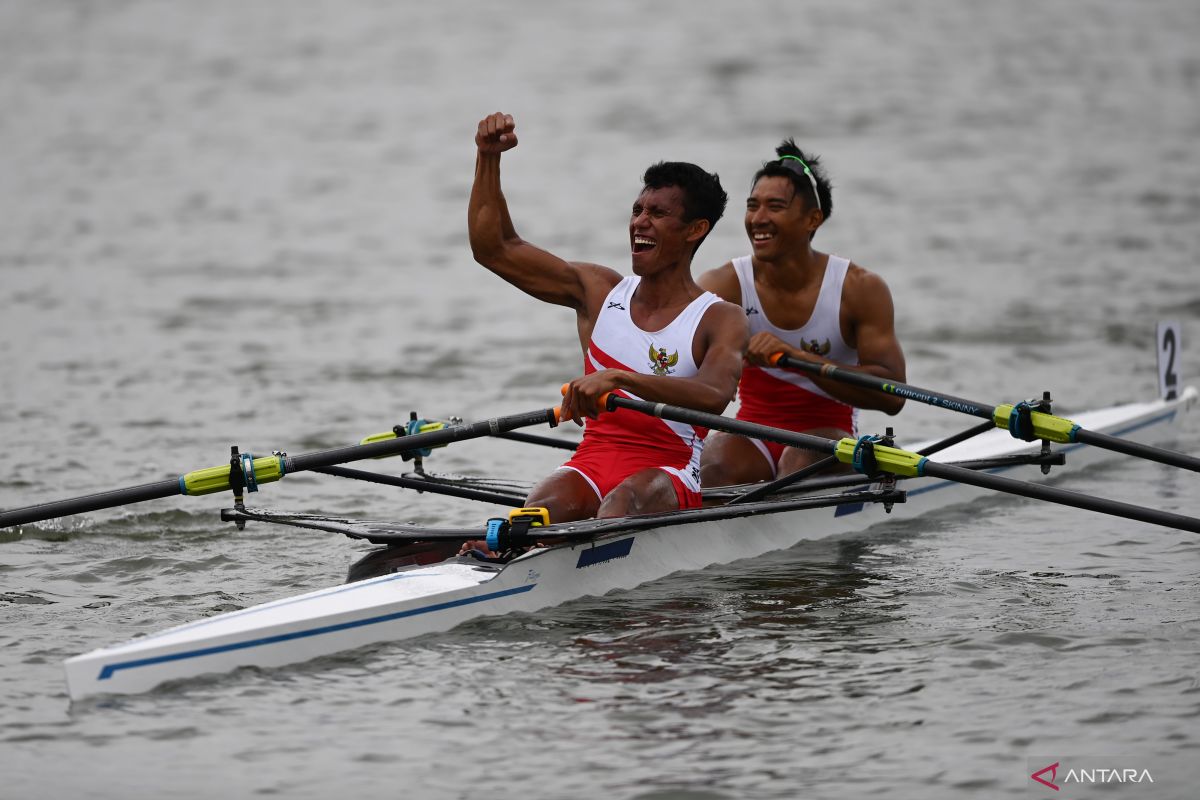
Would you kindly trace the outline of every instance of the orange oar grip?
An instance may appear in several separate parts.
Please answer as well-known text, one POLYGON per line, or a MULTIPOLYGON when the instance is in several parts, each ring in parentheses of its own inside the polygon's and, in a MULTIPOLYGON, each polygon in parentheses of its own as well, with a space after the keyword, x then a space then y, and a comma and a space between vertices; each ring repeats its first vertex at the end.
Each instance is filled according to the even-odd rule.
MULTIPOLYGON (((598 406, 601 411, 608 411, 608 400, 612 392, 607 392, 600 397, 598 401, 598 406)), ((565 396, 570 384, 564 383, 561 387, 560 391, 565 396)), ((561 409, 556 406, 556 414, 561 415, 561 409)))
POLYGON ((771 355, 768 360, 772 366, 778 366, 780 360, 784 359, 785 353, 782 352, 778 352, 771 355))

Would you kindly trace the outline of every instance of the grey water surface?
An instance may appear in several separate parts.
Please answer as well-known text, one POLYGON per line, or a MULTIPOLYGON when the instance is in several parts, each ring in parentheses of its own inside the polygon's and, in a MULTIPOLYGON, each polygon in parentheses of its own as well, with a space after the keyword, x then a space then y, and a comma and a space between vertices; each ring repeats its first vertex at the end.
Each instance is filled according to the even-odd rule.
MULTIPOLYGON (((815 242, 881 274, 891 287, 912 383, 997 404, 1052 391, 1062 413, 1155 395, 1153 328, 1160 318, 1183 323, 1185 380, 1200 362, 1186 346, 1200 335, 1200 5, 1193 0, 690 2, 203 2, 0 0, 0 507, 14 507, 166 478, 227 460, 229 449, 300 452, 351 443, 419 413, 477 419, 555 404, 558 386, 581 369, 572 313, 525 297, 473 263, 464 230, 477 119, 497 109, 515 114, 521 145, 504 159, 504 185, 519 232, 564 257, 628 268, 627 216, 645 166, 660 159, 692 160, 720 173, 731 196, 729 213, 698 253, 698 268, 747 252, 740 210, 752 174, 785 135, 822 156, 834 180, 834 214, 815 242)), ((0 532, 0 797, 577 798, 1014 797, 1193 798, 1200 776, 1200 540, 1194 535, 1028 501, 992 500, 602 597, 284 669, 199 679, 136 697, 69 703, 60 661, 81 652, 186 621, 339 582, 368 547, 330 534, 220 523, 222 497, 171 499, 0 532), (1034 769, 1074 758, 1150 770, 1155 783, 1049 790, 1029 780, 1034 769)), ((496 508, 303 474, 263 488, 264 505, 454 525, 479 521, 496 508)), ((1121 459, 1063 480, 1076 490, 1200 516, 1197 475, 1121 459)), ((436 451, 430 469, 535 479, 561 461, 559 451, 483 440, 436 451)), ((905 440, 933 437, 971 422, 911 404, 897 419, 864 414, 866 432, 892 423, 905 440)), ((1200 425, 1191 419, 1171 445, 1200 453, 1200 425)))

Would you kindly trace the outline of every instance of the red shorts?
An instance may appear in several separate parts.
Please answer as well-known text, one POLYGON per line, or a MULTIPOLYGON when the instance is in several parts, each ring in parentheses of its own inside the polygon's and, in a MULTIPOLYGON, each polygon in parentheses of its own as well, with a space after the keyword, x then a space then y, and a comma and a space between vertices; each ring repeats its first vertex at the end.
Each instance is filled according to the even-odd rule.
POLYGON ((680 468, 662 465, 663 452, 655 450, 640 451, 634 448, 616 448, 610 445, 589 445, 585 439, 572 458, 563 464, 559 469, 569 469, 578 473, 589 483, 600 499, 604 498, 619 484, 630 476, 645 469, 652 468, 660 469, 667 473, 673 484, 680 509, 701 508, 702 498, 698 477, 698 467, 693 471, 690 464, 680 468))
MULTIPOLYGON (((771 417, 764 419, 753 413, 745 413, 740 408, 736 419, 779 428, 798 433, 805 433, 818 428, 831 428, 843 431, 852 436, 856 434, 853 415, 839 413, 841 409, 835 409, 835 413, 820 417, 806 419, 803 423, 771 417), (850 424, 847 425, 847 416, 850 424)), ((775 442, 750 438, 749 440, 763 455, 770 464, 773 476, 777 475, 777 467, 787 445, 775 442)))

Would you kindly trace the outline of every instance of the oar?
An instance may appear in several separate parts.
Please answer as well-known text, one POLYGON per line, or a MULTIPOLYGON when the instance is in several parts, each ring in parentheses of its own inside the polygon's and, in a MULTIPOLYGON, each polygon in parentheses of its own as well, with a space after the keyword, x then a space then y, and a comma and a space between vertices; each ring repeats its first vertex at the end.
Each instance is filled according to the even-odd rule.
POLYGON ((990 420, 998 427, 1008 429, 1013 436, 1028 441, 1043 439, 1062 444, 1080 443, 1187 469, 1200 472, 1200 458, 1123 439, 1083 428, 1070 420, 1033 410, 1026 404, 992 406, 877 377, 873 375, 828 364, 820 364, 791 358, 779 352, 771 358, 775 365, 809 373, 927 404, 990 420))
POLYGON ((1042 485, 1030 483, 932 461, 920 454, 876 444, 868 437, 833 440, 807 434, 802 434, 695 410, 629 398, 610 393, 603 398, 602 406, 610 411, 623 408, 665 419, 770 441, 835 456, 839 461, 853 465, 858 471, 868 474, 878 471, 909 477, 932 477, 1164 526, 1200 533, 1200 519, 1042 485))
POLYGON ((415 490, 420 493, 436 494, 508 506, 519 507, 523 505, 525 498, 519 495, 482 490, 434 480, 428 478, 390 475, 343 467, 323 467, 313 469, 314 472, 350 479, 415 490))
POLYGON ((569 541, 594 539, 598 536, 707 521, 873 502, 892 504, 905 502, 904 492, 894 490, 862 490, 862 491, 742 504, 734 506, 726 505, 624 517, 594 518, 545 526, 519 527, 508 524, 492 525, 500 519, 490 520, 488 525, 463 528, 433 528, 413 523, 380 522, 310 514, 295 514, 256 509, 223 509, 220 516, 227 521, 261 521, 339 533, 378 544, 423 541, 459 541, 497 536, 491 549, 499 551, 514 545, 531 544, 539 540, 569 541))
POLYGON ((286 474, 328 467, 359 460, 394 455, 416 449, 438 446, 454 442, 494 435, 504 431, 545 423, 556 427, 560 410, 556 407, 448 427, 428 432, 290 456, 277 455, 255 458, 250 453, 235 455, 229 464, 189 472, 176 478, 0 512, 0 528, 8 527, 75 514, 178 495, 194 496, 214 493, 243 486, 254 492, 258 485, 279 480, 286 474))
POLYGON ((533 434, 513 432, 496 433, 496 438, 501 438, 530 444, 534 444, 553 448, 569 450, 573 451, 577 449, 578 443, 564 439, 546 436, 541 436, 533 434))

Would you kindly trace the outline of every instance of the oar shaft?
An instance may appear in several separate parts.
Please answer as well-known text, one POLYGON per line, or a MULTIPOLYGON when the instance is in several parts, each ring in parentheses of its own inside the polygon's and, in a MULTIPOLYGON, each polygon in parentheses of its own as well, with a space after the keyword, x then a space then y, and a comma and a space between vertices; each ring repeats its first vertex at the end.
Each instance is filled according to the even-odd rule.
MULTIPOLYGON (((991 406, 909 385, 885 380, 872 375, 827 364, 820 364, 791 358, 781 353, 775 360, 776 365, 826 377, 862 387, 869 388, 919 402, 991 420, 1002 427, 1007 428, 1009 416, 1014 408, 1010 405, 991 406)), ((1034 411, 1031 416, 1034 438, 1044 438, 1059 443, 1084 443, 1104 449, 1194 471, 1200 472, 1200 458, 1170 450, 1145 445, 1085 429, 1063 418, 1034 411)))
POLYGON ((1081 428, 1075 431, 1075 441, 1169 465, 1200 472, 1200 459, 1186 454, 1154 447, 1101 433, 1081 428))
POLYGON ((525 498, 519 495, 487 491, 424 479, 389 475, 343 467, 321 467, 311 471, 351 479, 410 489, 418 491, 515 507, 523 506, 525 498))
POLYGON ((546 436, 511 431, 506 433, 497 434, 496 438, 501 438, 520 442, 545 446, 560 449, 575 451, 578 447, 578 443, 562 439, 546 436))
POLYGON ((1138 521, 1200 533, 1200 519, 1079 493, 1059 488, 1016 480, 993 474, 977 472, 960 467, 927 461, 924 465, 924 474, 960 483, 1102 513, 1138 521))
MULTIPOLYGON (((873 445, 873 453, 880 470, 898 475, 918 477, 934 477, 1011 494, 1033 498, 1149 523, 1200 533, 1200 519, 1081 494, 1043 485, 1030 483, 932 461, 917 454, 891 447, 873 445)), ((662 418, 823 452, 831 452, 845 463, 851 463, 857 448, 855 439, 831 440, 731 419, 718 415, 609 394, 604 405, 610 410, 623 407, 662 418)))
POLYGON ((990 420, 994 417, 995 406, 985 405, 951 395, 933 392, 903 383, 883 379, 876 376, 827 364, 819 364, 792 358, 782 354, 775 363, 779 366, 797 370, 897 396, 909 400, 952 410, 990 420))
POLYGON ((775 442, 816 452, 835 454, 838 441, 808 434, 798 433, 691 409, 629 398, 611 393, 605 396, 606 408, 611 411, 622 407, 665 419, 714 429, 758 439, 775 442))
POLYGON ((0 529, 50 519, 98 510, 126 504, 164 498, 181 494, 179 479, 169 479, 162 481, 114 490, 58 501, 51 502, 0 512, 0 529))
MULTIPOLYGON (((256 482, 263 483, 278 480, 286 474, 332 466, 364 459, 387 456, 473 438, 477 438, 542 423, 558 425, 558 408, 549 408, 406 436, 291 456, 260 457, 249 461, 257 473, 256 482)), ((9 527, 80 513, 182 494, 191 495, 209 494, 230 489, 231 465, 226 465, 191 472, 174 479, 0 512, 0 528, 9 527)))
POLYGON ((444 445, 449 443, 492 435, 538 424, 557 424, 556 409, 552 408, 444 428, 435 431, 362 444, 346 446, 284 458, 287 473, 339 465, 351 461, 395 455, 413 450, 444 445))

